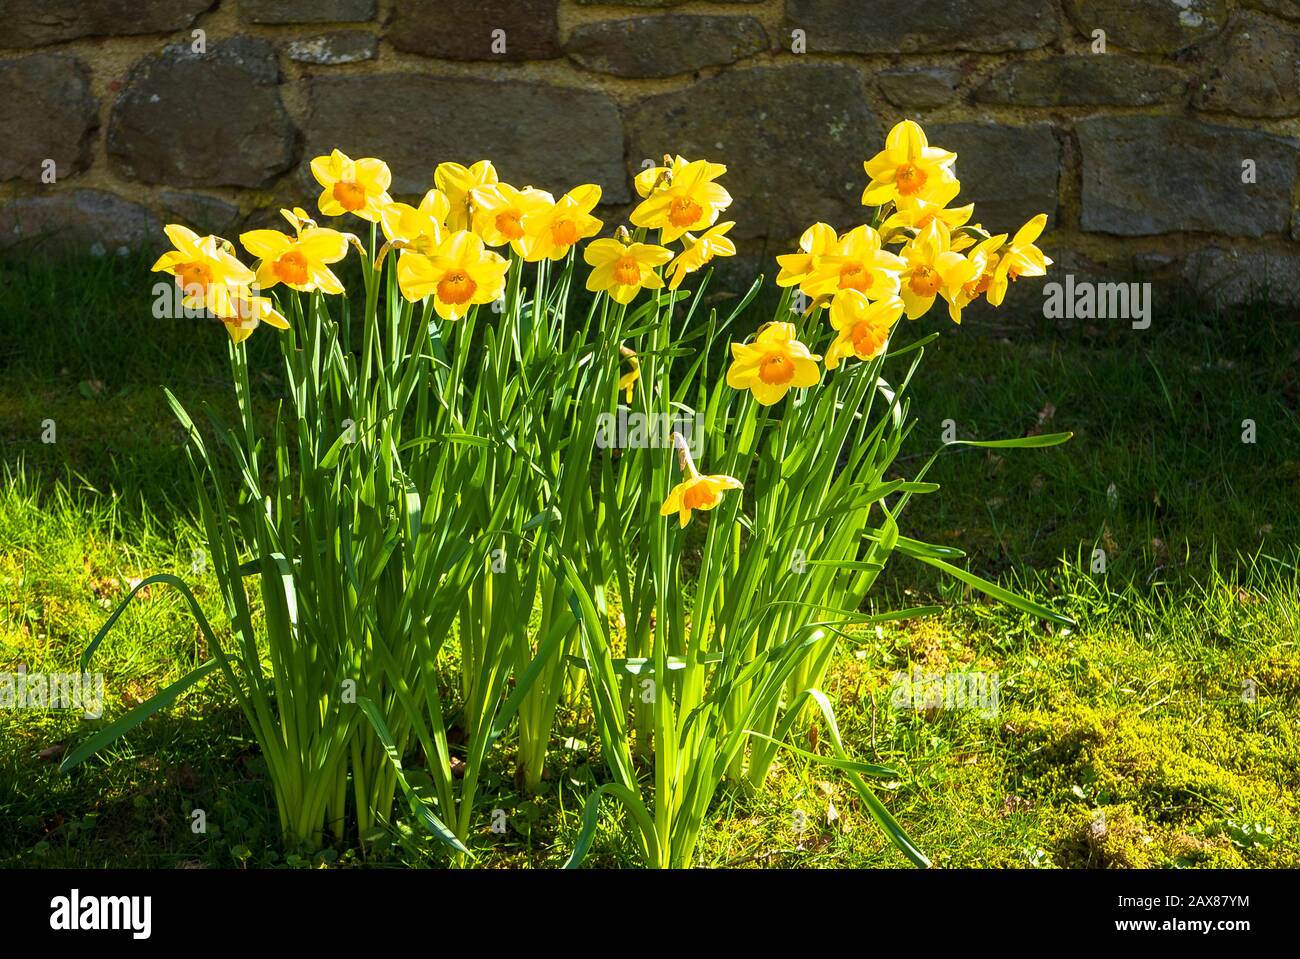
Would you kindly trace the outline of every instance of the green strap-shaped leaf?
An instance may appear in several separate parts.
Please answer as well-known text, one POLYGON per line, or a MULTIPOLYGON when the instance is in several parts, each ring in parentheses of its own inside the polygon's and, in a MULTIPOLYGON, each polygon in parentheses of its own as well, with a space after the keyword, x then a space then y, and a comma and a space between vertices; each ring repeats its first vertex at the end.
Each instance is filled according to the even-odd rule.
MULTIPOLYGON (((845 769, 844 771, 873 818, 899 850, 918 867, 928 868, 931 864, 928 858, 915 844, 856 772, 845 769)), ((848 755, 843 746, 830 702, 820 690, 811 687, 792 705, 787 715, 787 721, 799 715, 797 707, 803 696, 813 698, 826 721, 833 750, 839 760, 848 760, 848 755)), ((809 755, 818 762, 833 766, 826 757, 809 755)), ((788 732, 788 722, 784 721, 778 731, 782 737, 788 732)))
POLYGON ((1062 433, 1044 434, 1009 439, 980 441, 972 440, 951 440, 945 445, 954 446, 958 445, 987 448, 1042 448, 1056 446, 1064 443, 1073 437, 1073 432, 1060 432, 1062 433))
POLYGON ((81 670, 86 673, 92 656, 109 631, 131 602, 135 595, 152 584, 159 583, 172 586, 181 592, 195 617, 206 639, 215 650, 220 648, 203 612, 192 592, 183 580, 173 574, 159 573, 146 578, 136 584, 113 612, 84 651, 81 660, 81 670))
POLYGON ((636 819, 644 840, 648 843, 653 842, 655 837, 654 824, 641 798, 632 790, 618 783, 605 783, 589 796, 584 807, 582 826, 569 859, 564 864, 564 869, 574 869, 581 865, 589 850, 597 827, 600 801, 607 793, 621 802, 631 815, 636 819))
POLYGON ((343 431, 335 440, 319 463, 319 469, 324 470, 330 470, 336 466, 345 447, 353 443, 355 438, 349 435, 349 431, 343 431))
POLYGON ((489 746, 499 738, 515 715, 538 676, 550 661, 553 654, 577 626, 577 621, 571 612, 566 611, 556 621, 541 642, 529 666, 516 680, 515 688, 498 711, 489 740, 489 746))
POLYGON ((797 747, 756 730, 748 729, 745 733, 774 743, 780 747, 819 764, 846 771, 879 778, 902 779, 901 772, 889 767, 834 757, 823 756, 797 747))
POLYGON ((403 482, 403 492, 408 522, 408 536, 410 541, 413 545, 418 539, 422 525, 423 509, 421 497, 414 483, 406 478, 403 482))
POLYGON ((390 731, 374 703, 365 697, 357 696, 357 704, 363 711, 384 748, 394 772, 396 780, 406 799, 412 812, 426 827, 432 835, 453 848, 473 858, 472 854, 459 838, 430 810, 428 806, 414 791, 406 779, 399 754, 390 731))
POLYGON ((93 755, 99 750, 113 742, 161 709, 169 705, 217 666, 218 660, 214 658, 207 661, 96 733, 79 745, 60 763, 59 772, 65 773, 93 755))
POLYGON ((1073 627, 1076 623, 1066 616, 1021 596, 967 571, 936 558, 916 553, 915 558, 945 572, 954 578, 994 598, 1023 611, 1061 625, 1073 627))

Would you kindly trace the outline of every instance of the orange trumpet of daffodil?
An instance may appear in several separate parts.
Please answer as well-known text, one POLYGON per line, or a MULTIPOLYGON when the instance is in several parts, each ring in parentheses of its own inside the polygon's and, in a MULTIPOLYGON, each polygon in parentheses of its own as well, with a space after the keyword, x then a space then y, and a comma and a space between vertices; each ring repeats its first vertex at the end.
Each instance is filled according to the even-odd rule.
POLYGON ((416 301, 433 294, 436 313, 446 320, 457 320, 467 314, 472 306, 493 302, 504 292, 508 261, 493 251, 486 249, 481 238, 467 231, 458 231, 447 236, 432 255, 406 254, 399 259, 397 277, 402 294, 410 301, 416 301))
POLYGON ((853 357, 865 361, 879 356, 885 349, 891 331, 904 312, 905 306, 900 296, 893 296, 873 302, 858 290, 847 290, 835 296, 831 304, 829 314, 830 323, 837 335, 827 350, 825 363, 828 369, 835 370, 842 359, 853 357))
POLYGON ((655 269, 672 259, 672 252, 662 246, 640 243, 626 244, 617 239, 605 238, 593 241, 584 251, 584 259, 593 268, 586 281, 586 289, 592 292, 606 292, 616 303, 629 304, 642 289, 660 289, 665 283, 655 269))
POLYGON ((240 242, 248 252, 261 261, 257 269, 257 282, 262 289, 269 289, 281 283, 301 292, 319 291, 332 295, 344 292, 343 284, 327 265, 343 259, 347 255, 348 241, 345 234, 328 228, 306 227, 294 238, 278 231, 266 229, 250 231, 240 235, 240 242))
POLYGON ((811 387, 820 381, 820 370, 816 362, 822 358, 811 353, 805 345, 796 339, 795 325, 787 322, 772 322, 763 327, 752 344, 731 344, 733 361, 727 372, 726 383, 734 390, 750 390, 758 403, 768 407, 780 401, 790 389, 811 387))
POLYGON ((388 192, 392 179, 390 170, 383 161, 373 158, 352 159, 335 148, 330 154, 316 157, 309 163, 313 175, 323 189, 317 203, 321 213, 328 216, 339 216, 349 212, 370 222, 379 222, 383 207, 392 202, 388 192))

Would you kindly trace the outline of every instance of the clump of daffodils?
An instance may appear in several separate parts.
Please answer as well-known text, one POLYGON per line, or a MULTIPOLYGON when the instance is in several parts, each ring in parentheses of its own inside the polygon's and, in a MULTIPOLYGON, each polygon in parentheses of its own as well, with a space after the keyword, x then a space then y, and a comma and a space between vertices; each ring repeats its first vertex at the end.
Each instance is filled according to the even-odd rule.
MULTIPOLYGON (((719 181, 728 168, 708 160, 669 156, 634 178, 640 202, 612 237, 598 237, 606 225, 593 213, 601 200, 600 186, 584 183, 557 197, 544 189, 506 184, 488 159, 467 166, 446 161, 436 168, 433 187, 413 206, 390 197, 391 173, 381 159, 349 157, 336 149, 309 164, 321 188, 317 206, 322 216, 354 216, 382 228, 384 248, 368 253, 354 234, 319 225, 301 209, 282 211, 292 231, 252 230, 238 239, 257 266, 242 265, 231 242, 171 224, 165 231, 176 248, 159 259, 153 269, 175 274, 186 306, 204 308, 239 342, 263 322, 282 329, 288 325, 277 303, 260 292, 277 288, 339 296, 344 287, 331 268, 355 246, 377 271, 390 253, 396 256, 396 282, 408 302, 427 302, 444 321, 455 321, 504 295, 511 264, 567 260, 581 248, 588 291, 624 307, 639 296, 672 297, 689 275, 737 251, 728 234, 735 222, 719 221, 733 197, 719 181)), ((748 342, 734 343, 726 383, 768 408, 821 383, 820 362, 831 373, 882 356, 901 317, 916 320, 941 300, 955 324, 979 297, 998 307, 1017 278, 1043 276, 1052 261, 1035 245, 1047 221, 1041 213, 1012 233, 991 234, 974 222, 974 204, 954 205, 961 187, 953 171, 956 153, 930 145, 918 123, 904 119, 889 132, 884 149, 866 161, 862 203, 873 210, 867 221, 841 233, 828 223, 813 223, 802 235, 796 252, 778 256, 777 285, 787 290, 785 301, 806 304, 793 321, 765 323, 748 342)), ((663 508, 686 523, 693 509, 709 509, 731 485, 695 474, 693 462, 663 508)))
POLYGON ((797 253, 777 257, 780 268, 777 284, 800 291, 815 311, 826 308, 837 337, 827 356, 828 370, 850 357, 868 361, 884 351, 891 326, 902 316, 917 320, 942 298, 953 321, 960 324, 963 310, 982 295, 995 307, 1003 301, 1008 281, 1023 276, 1043 276, 1051 262, 1034 244, 1047 222, 1045 213, 1034 217, 1007 244, 1007 234, 991 235, 979 224, 970 225, 975 205, 953 206, 961 187, 952 170, 957 154, 929 144, 924 132, 916 122, 905 119, 890 131, 884 149, 864 163, 869 180, 862 197, 863 205, 875 208, 871 221, 840 235, 826 223, 813 224, 802 236, 797 253))
MULTIPOLYGON (((193 439, 204 529, 240 647, 243 707, 267 758, 286 839, 321 845, 325 828, 342 837, 350 803, 361 835, 390 818, 398 787, 428 830, 464 860, 477 823, 479 773, 500 730, 515 722, 526 789, 540 785, 556 710, 570 684, 571 651, 581 651, 612 782, 589 797, 572 865, 586 853, 605 792, 628 807, 647 864, 688 865, 718 782, 763 783, 787 734, 814 705, 824 713, 839 765, 848 760, 820 686, 834 641, 820 625, 856 616, 889 556, 897 550, 1040 618, 1070 621, 945 562, 931 545, 899 538, 898 519, 910 496, 935 491, 933 483, 886 480, 907 430, 901 397, 911 373, 891 387, 880 377, 887 362, 938 334, 890 349, 898 325, 940 305, 955 323, 979 297, 998 306, 1016 278, 1044 275, 1050 261, 1036 245, 1047 217, 992 235, 960 204, 954 153, 931 145, 916 122, 902 121, 866 165, 863 223, 810 225, 779 265, 780 306, 747 335, 725 342, 759 285, 722 320, 693 321, 714 260, 737 254, 724 164, 672 154, 634 178, 638 201, 624 225, 600 219, 601 187, 507 184, 490 161, 439 164, 424 195, 394 198, 387 164, 333 150, 309 163, 320 189, 315 210, 285 209, 281 228, 247 230, 237 242, 168 225, 172 248, 153 267, 175 277, 184 305, 224 325, 243 429, 224 431, 242 481, 237 504, 180 403, 168 398, 193 439), (280 342, 296 422, 259 437, 244 342, 262 323, 291 333, 280 342), (605 418, 622 413, 673 423, 672 447, 627 440, 593 470, 605 418), (448 752, 441 651, 455 626, 460 650, 460 728, 468 736, 459 775, 448 752), (696 518, 707 524, 694 588, 685 589, 684 529, 696 518), (415 794, 399 759, 417 742, 428 763, 433 799, 415 794), (337 678, 359 669, 367 685, 356 701, 372 736, 336 697, 337 678), (252 641, 246 577, 258 576, 269 658, 252 641), (600 596, 620 566, 621 648, 600 596), (652 814, 631 757, 631 744, 656 761, 652 814), (485 556, 506 532, 525 544, 503 570, 485 556), (680 670, 648 701, 626 682, 680 670), (821 575, 802 578, 783 558, 813 550, 821 575), (336 300, 359 271, 365 306, 336 300), (875 395, 888 394, 890 409, 870 425, 875 395), (642 664, 636 675, 615 669, 615 656, 642 664), (572 290, 586 288, 590 302, 575 311, 572 290), (654 561, 629 563, 631 547, 654 561)), ((917 865, 925 860, 855 773, 854 788, 891 840, 917 865)), ((118 736, 219 660, 212 659, 114 727, 118 736)), ((79 762, 106 742, 97 736, 70 757, 79 762)), ((211 646, 220 646, 189 597, 211 646)), ((1035 436, 1038 447, 1069 436, 1035 436)))

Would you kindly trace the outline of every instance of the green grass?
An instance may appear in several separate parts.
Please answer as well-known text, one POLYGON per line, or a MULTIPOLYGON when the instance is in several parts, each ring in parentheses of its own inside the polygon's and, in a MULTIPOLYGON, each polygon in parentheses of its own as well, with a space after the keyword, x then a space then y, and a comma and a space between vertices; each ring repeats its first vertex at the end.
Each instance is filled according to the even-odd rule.
MULTIPOLYGON (((889 626, 841 649, 828 688, 851 751, 904 773, 884 794, 891 811, 938 866, 1293 866, 1300 862, 1300 613, 1296 337, 1283 318, 1261 307, 1223 315, 1170 304, 1145 332, 1121 324, 1053 330, 1037 323, 1002 332, 972 318, 959 330, 936 317, 918 322, 944 330, 913 387, 913 414, 921 419, 900 469, 919 468, 951 418, 961 439, 1072 430, 1067 446, 1043 451, 950 450, 930 473, 943 492, 914 500, 901 524, 906 534, 967 549, 973 571, 1015 584, 1077 619, 1076 630, 1048 632, 1041 623, 940 584, 919 567, 892 565, 876 602, 884 609, 937 593, 948 608, 943 617, 889 626), (932 673, 964 668, 999 674, 998 712, 899 709, 890 704, 893 675, 916 667, 932 673), (1106 575, 1089 572, 1093 549, 1106 551, 1106 575), (1256 421, 1257 443, 1240 442, 1245 418, 1256 421)), ((68 671, 132 579, 168 570, 191 580, 192 530, 181 436, 161 398, 166 383, 187 403, 201 395, 230 399, 222 331, 151 317, 147 264, 103 259, 61 265, 0 263, 0 460, 9 471, 0 490, 0 670, 68 671), (40 443, 41 422, 55 419, 57 443, 40 443)), ((236 705, 215 677, 71 776, 57 773, 57 752, 93 726, 63 712, 0 710, 0 864, 120 866, 286 864, 264 769, 236 705), (206 811, 207 833, 192 832, 192 810, 206 811)), ((701 842, 703 866, 903 866, 841 779, 787 755, 763 794, 722 794, 701 842)), ((486 866, 559 866, 571 849, 585 798, 604 777, 589 713, 565 711, 543 794, 529 800, 515 789, 512 743, 506 742, 487 784, 476 853, 486 866), (505 812, 506 834, 491 832, 493 808, 505 812)), ((106 674, 109 716, 117 715, 206 656, 201 637, 177 597, 159 589, 128 612, 95 661, 106 674)), ((402 823, 363 849, 327 851, 338 862, 441 864, 444 854, 402 823)), ((600 866, 631 861, 611 809, 589 860, 600 866)), ((215 582, 197 576, 199 601, 216 613, 215 582)), ((251 364, 273 369, 267 333, 251 364)), ((269 403, 278 389, 269 375, 258 386, 269 403)))

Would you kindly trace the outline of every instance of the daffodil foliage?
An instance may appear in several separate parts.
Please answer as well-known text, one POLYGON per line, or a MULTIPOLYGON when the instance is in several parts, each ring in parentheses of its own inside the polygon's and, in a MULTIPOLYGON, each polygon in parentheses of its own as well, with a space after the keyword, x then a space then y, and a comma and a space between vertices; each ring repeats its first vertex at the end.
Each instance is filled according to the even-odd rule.
MULTIPOLYGON (((1051 262, 1036 245, 1047 218, 1037 216, 1008 238, 972 223, 973 205, 956 207, 955 154, 930 145, 918 124, 904 120, 866 165, 868 216, 843 232, 817 222, 779 262, 777 311, 756 317, 761 278, 722 315, 701 305, 713 259, 735 255, 724 164, 672 155, 638 175, 631 222, 604 234, 596 184, 559 192, 502 182, 492 162, 440 164, 425 195, 395 201, 385 163, 335 152, 312 160, 320 217, 355 218, 366 236, 319 223, 303 208, 283 211, 289 230, 253 230, 232 241, 169 225, 173 247, 154 267, 176 276, 184 303, 227 329, 239 421, 228 425, 209 409, 204 430, 172 399, 188 435, 197 504, 228 627, 218 633, 182 580, 155 578, 183 591, 206 636, 212 659, 75 749, 63 766, 71 768, 214 671, 222 672, 265 752, 286 841, 313 845, 391 823, 397 799, 465 865, 488 829, 478 787, 504 736, 513 737, 523 787, 541 783, 557 707, 566 700, 595 716, 609 777, 590 798, 571 865, 586 857, 606 797, 618 801, 647 866, 689 866, 701 826, 720 787, 760 789, 782 749, 842 771, 885 833, 913 863, 927 863, 866 782, 900 774, 853 759, 820 686, 835 647, 876 621, 929 614, 934 607, 868 612, 873 585, 894 554, 935 566, 966 584, 1048 620, 1064 618, 964 571, 960 551, 904 537, 899 524, 910 498, 937 492, 922 468, 902 479, 895 459, 913 424, 906 392, 934 336, 908 327, 941 299, 954 322, 977 297, 999 305, 1013 279, 1043 275, 1051 262), (287 396, 275 407, 256 411, 244 341, 262 322, 278 330, 287 396), (794 746, 793 731, 822 725, 827 745, 818 753, 794 746), (336 269, 358 256, 363 287, 350 299, 336 269), (613 442, 611 424, 632 417, 647 427, 613 442), (417 750, 428 776, 408 767, 417 750)), ((965 445, 1047 446, 1068 438, 1062 434, 965 445)), ((117 610, 85 654, 89 659, 122 611, 117 610)))

